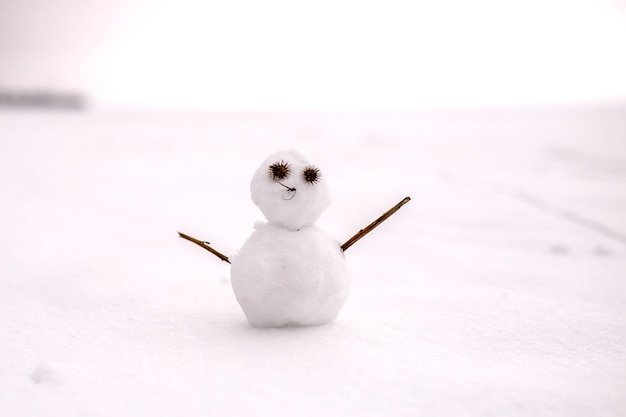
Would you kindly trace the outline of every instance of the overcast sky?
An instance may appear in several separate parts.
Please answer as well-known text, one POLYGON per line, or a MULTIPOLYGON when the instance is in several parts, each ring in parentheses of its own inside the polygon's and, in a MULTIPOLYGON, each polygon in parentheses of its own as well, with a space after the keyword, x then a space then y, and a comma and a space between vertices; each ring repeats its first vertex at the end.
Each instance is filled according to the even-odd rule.
POLYGON ((626 0, 537 0, 509 1, 495 0, 383 1, 319 0, 314 2, 241 0, 229 1, 179 0, 0 0, 0 86, 7 88, 51 88, 86 91, 97 105, 226 108, 402 109, 429 106, 497 105, 626 100, 626 0))

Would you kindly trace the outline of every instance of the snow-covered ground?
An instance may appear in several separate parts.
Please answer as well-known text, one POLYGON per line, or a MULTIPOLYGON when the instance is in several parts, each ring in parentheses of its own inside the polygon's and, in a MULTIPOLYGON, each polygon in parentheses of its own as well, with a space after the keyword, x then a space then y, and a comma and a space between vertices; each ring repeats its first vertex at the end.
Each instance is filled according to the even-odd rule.
POLYGON ((482 110, 438 110, 398 113, 208 113, 204 114, 58 113, 0 113, 0 411, 3 416, 251 416, 255 415, 332 416, 624 416, 626 411, 626 107, 580 109, 482 110), (229 265, 177 236, 179 230, 206 240, 223 253, 234 254, 262 215, 249 198, 249 181, 258 164, 271 152, 292 147, 304 149, 324 167, 334 198, 321 223, 342 242, 408 194, 413 200, 368 236, 346 251, 352 279, 352 292, 336 323, 312 328, 256 329, 248 326, 229 285, 229 265))

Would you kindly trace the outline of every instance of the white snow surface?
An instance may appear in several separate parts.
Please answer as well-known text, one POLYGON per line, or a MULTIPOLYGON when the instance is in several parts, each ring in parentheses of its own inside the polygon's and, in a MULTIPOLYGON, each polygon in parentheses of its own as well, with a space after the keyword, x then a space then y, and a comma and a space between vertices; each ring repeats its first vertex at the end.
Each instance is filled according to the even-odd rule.
POLYGON ((205 114, 39 113, 0 113, 0 411, 3 416, 266 416, 287 415, 310 416, 626 416, 626 108, 607 108, 436 110, 396 113, 209 113, 205 114), (334 202, 319 221, 342 242, 408 194, 413 200, 345 253, 351 277, 351 294, 337 320, 329 325, 300 328, 260 329, 249 326, 229 285, 229 265, 176 235, 178 230, 208 241, 224 254, 235 254, 261 215, 250 201, 248 184, 260 158, 277 149, 302 148, 316 157, 328 175, 334 202))
POLYGON ((309 225, 294 231, 273 223, 263 223, 259 222, 251 236, 246 241, 241 249, 231 260, 231 281, 234 293, 248 320, 254 327, 310 326, 329 323, 335 320, 345 302, 349 289, 349 276, 346 266, 345 257, 339 242, 332 236, 315 225, 309 225))

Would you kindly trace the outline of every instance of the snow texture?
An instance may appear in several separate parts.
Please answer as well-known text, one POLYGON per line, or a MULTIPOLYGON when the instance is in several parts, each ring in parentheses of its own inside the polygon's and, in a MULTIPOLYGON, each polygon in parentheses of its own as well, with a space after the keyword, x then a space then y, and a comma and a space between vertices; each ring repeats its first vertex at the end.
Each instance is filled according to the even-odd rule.
POLYGON ((626 416, 626 108, 593 108, 441 110, 394 113, 212 113, 204 114, 0 113, 0 413, 4 416, 277 416, 626 416), (324 326, 259 329, 250 326, 231 292, 229 265, 177 236, 177 230, 205 239, 224 254, 235 254, 261 215, 250 201, 248 185, 260 158, 277 149, 303 148, 317 157, 331 188, 333 203, 318 222, 343 242, 408 194, 413 201, 344 253, 351 275, 351 293, 336 321, 324 326))

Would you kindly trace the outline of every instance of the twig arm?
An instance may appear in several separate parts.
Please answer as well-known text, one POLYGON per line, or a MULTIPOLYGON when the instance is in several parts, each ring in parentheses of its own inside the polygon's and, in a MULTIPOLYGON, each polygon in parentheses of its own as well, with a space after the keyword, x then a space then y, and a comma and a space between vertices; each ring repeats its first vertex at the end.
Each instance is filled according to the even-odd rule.
POLYGON ((402 200, 378 218, 363 229, 362 229, 340 246, 343 252, 355 243, 375 228, 392 215, 397 211, 405 204, 410 201, 410 197, 407 196, 402 200))
POLYGON ((210 252, 222 260, 230 264, 229 258, 218 251, 209 246, 209 242, 204 242, 183 233, 178 232, 179 236, 180 237, 196 244, 201 247, 210 252))

